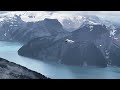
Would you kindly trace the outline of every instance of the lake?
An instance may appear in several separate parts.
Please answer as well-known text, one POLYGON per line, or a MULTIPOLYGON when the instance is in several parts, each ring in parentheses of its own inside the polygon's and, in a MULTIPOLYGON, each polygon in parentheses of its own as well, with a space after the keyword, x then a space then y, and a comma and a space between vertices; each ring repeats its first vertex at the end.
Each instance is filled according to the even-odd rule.
POLYGON ((118 67, 109 67, 103 68, 87 67, 71 66, 69 66, 53 62, 45 62, 38 60, 20 56, 17 54, 17 50, 21 47, 22 47, 22 45, 18 43, 10 42, 8 42, 0 41, 0 57, 1 57, 10 61, 21 65, 27 67, 27 68, 40 73, 46 76, 47 77, 54 79, 120 79, 120 68, 118 67))

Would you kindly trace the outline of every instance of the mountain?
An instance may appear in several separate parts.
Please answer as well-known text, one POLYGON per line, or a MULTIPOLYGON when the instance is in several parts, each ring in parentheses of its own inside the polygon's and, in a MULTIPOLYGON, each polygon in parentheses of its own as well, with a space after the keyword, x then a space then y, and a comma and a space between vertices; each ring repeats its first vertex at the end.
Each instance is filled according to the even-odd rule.
MULTIPOLYGON (((62 60, 62 62, 67 64, 70 63, 63 58, 68 58, 69 55, 72 49, 70 48, 71 44, 67 46, 66 47, 66 43, 62 43, 65 41, 74 42, 76 43, 72 44, 73 46, 77 43, 75 42, 79 42, 79 44, 83 44, 83 42, 87 42, 88 48, 90 47, 94 47, 93 50, 94 51, 93 54, 97 49, 100 54, 101 52, 103 56, 107 61, 111 62, 115 61, 117 53, 119 50, 118 46, 120 46, 120 40, 119 42, 120 34, 120 28, 118 23, 115 23, 111 21, 106 20, 102 20, 102 19, 96 16, 90 15, 81 15, 69 17, 59 17, 59 19, 50 19, 46 18, 42 20, 40 20, 33 22, 26 22, 23 20, 21 15, 15 15, 12 17, 7 17, 9 16, 2 17, 1 15, 0 20, 0 40, 11 41, 15 41, 25 43, 25 45, 17 52, 21 55, 39 59, 44 58, 44 57, 49 59, 51 58, 58 61, 62 60), (51 51, 56 55, 56 57, 52 55, 53 56, 49 56, 49 54, 51 55, 52 54, 51 51), (59 56, 59 54, 66 55, 64 56, 59 56), (63 49, 61 46, 59 45, 63 45, 63 49), (64 48, 69 48, 68 50, 64 48), (71 31, 71 33, 67 32, 70 31, 71 31), (29 54, 28 52, 29 50, 29 54)), ((34 15, 29 15, 28 17, 32 19, 34 19, 38 16, 34 15)), ((79 48, 80 47, 79 45, 75 48, 79 48)), ((79 51, 77 51, 73 49, 73 51, 77 52, 79 51)), ((87 53, 86 51, 85 55, 87 53)), ((104 63, 104 58, 103 61, 104 63)), ((106 64, 105 62, 105 64, 104 67, 106 64)))
MULTIPOLYGON (((12 14, 11 17, 6 14, 4 17, 0 15, 1 16, 0 19, 1 19, 0 24, 0 40, 11 41, 16 41, 25 43, 31 40, 32 39, 39 37, 47 36, 51 36, 52 35, 56 37, 56 40, 66 36, 70 34, 69 31, 70 32, 74 31, 88 24, 89 25, 105 25, 108 29, 112 31, 113 29, 117 27, 118 29, 118 25, 115 24, 115 25, 111 22, 106 20, 102 20, 102 19, 96 16, 90 15, 80 15, 76 16, 68 17, 67 16, 62 18, 60 17, 57 19, 50 19, 46 18, 42 20, 40 20, 33 22, 27 22, 22 18, 24 15, 25 14, 20 14, 16 15, 12 14), (68 30, 69 32, 67 32, 68 30)), ((36 18, 36 16, 34 15, 28 15, 29 19, 32 18, 36 18)), ((91 27, 92 29, 92 26, 91 27)))
POLYGON ((88 40, 87 41, 89 40, 92 41, 100 37, 100 36, 108 31, 105 25, 101 25, 97 24, 99 25, 84 24, 79 28, 79 29, 72 32, 71 38, 74 40, 74 39, 78 41, 84 40, 88 40))
POLYGON ((9 17, 7 20, 7 18, 2 21, 0 25, 0 40, 9 41, 15 41, 25 43, 34 38, 46 36, 53 36, 57 38, 55 39, 58 39, 62 37, 67 36, 69 33, 63 29, 62 25, 60 23, 57 19, 49 19, 45 18, 44 20, 36 22, 24 22, 21 18, 21 16, 15 15, 15 16, 10 19, 9 17))
POLYGON ((120 34, 120 29, 113 26, 110 26, 109 29, 106 25, 100 24, 102 25, 98 24, 93 24, 91 25, 90 23, 86 23, 82 25, 81 28, 80 28, 77 30, 72 32, 72 35, 70 39, 78 41, 83 41, 85 40, 93 42, 97 48, 101 51, 108 63, 107 64, 109 65, 120 66, 120 60, 119 62, 120 53, 119 55, 120 51, 120 40, 119 42, 120 34))
MULTIPOLYGON (((83 66, 84 63, 87 63, 88 66, 96 66, 105 67, 109 64, 113 65, 112 64, 108 62, 113 62, 116 56, 114 55, 112 50, 114 49, 119 51, 119 49, 116 49, 115 41, 114 37, 115 39, 116 34, 114 34, 114 30, 113 28, 113 33, 110 32, 112 31, 103 24, 93 23, 85 22, 87 23, 83 23, 80 28, 74 31, 73 31, 71 35, 65 37, 58 40, 54 40, 56 39, 53 37, 48 36, 48 37, 37 38, 32 40, 28 43, 22 47, 18 50, 18 54, 22 56, 25 56, 38 59, 41 60, 49 60, 54 61, 65 64, 70 65, 79 65, 83 66)), ((118 63, 114 65, 116 65, 120 62, 116 62, 118 63)), ((118 43, 117 45, 119 46, 118 43)), ((116 52, 115 50, 114 53, 116 52)))
POLYGON ((70 13, 72 12, 66 12, 68 13, 64 12, 63 14, 63 12, 49 11, 45 12, 47 11, 12 11, 8 12, 5 12, 0 14, 0 21, 2 21, 6 18, 8 19, 12 18, 16 15, 21 17, 21 19, 25 22, 37 22, 45 19, 46 18, 52 19, 56 19, 62 24, 63 28, 67 30, 68 32, 69 30, 72 31, 78 29, 82 24, 85 21, 91 21, 95 23, 101 23, 107 25, 105 26, 110 26, 112 24, 116 26, 119 26, 119 22, 115 22, 113 19, 108 21, 107 18, 100 17, 99 15, 97 16, 98 15, 93 15, 85 14, 87 15, 79 14, 74 14, 77 12, 70 13))
POLYGON ((41 74, 34 71, 32 71, 24 67, 19 65, 12 62, 10 62, 2 58, 0 58, 0 79, 50 79, 41 74))
MULTIPOLYGON (((15 40, 14 39, 14 35, 18 33, 19 33, 20 29, 22 33, 22 28, 24 28, 26 24, 24 21, 22 21, 20 17, 16 15, 14 16, 16 17, 10 18, 5 18, 3 19, 5 20, 1 21, 0 28, 0 40, 11 41, 15 40)), ((24 36, 24 33, 23 34, 24 36)), ((22 36, 21 35, 21 37, 22 37, 22 36)))
POLYGON ((92 66, 93 64, 93 66, 106 67, 107 63, 107 62, 104 57, 100 50, 91 42, 87 41, 76 42, 75 40, 75 42, 68 39, 67 38, 69 37, 65 37, 61 39, 57 40, 56 40, 52 37, 41 37, 43 38, 39 38, 31 40, 31 41, 18 50, 18 54, 22 56, 26 56, 28 57, 37 59, 42 60, 48 60, 58 62, 63 64, 72 65, 83 65, 84 62, 87 62, 88 66, 92 66), (87 57, 85 56, 88 55, 87 57))
POLYGON ((102 18, 95 15, 76 15, 78 16, 74 15, 76 16, 67 17, 67 16, 62 18, 62 21, 61 19, 59 20, 63 26, 64 29, 70 32, 74 31, 78 29, 83 25, 88 24, 93 24, 96 25, 94 24, 105 25, 108 29, 112 29, 113 27, 118 28, 120 26, 119 23, 114 22, 106 20, 102 18))

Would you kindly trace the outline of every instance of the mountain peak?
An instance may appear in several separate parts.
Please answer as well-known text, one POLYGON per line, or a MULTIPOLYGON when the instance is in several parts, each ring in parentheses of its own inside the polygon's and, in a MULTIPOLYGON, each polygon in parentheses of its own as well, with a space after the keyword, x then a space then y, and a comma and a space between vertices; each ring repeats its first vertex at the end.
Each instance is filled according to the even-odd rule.
POLYGON ((55 24, 59 23, 60 25, 60 23, 57 19, 53 19, 45 18, 44 21, 48 23, 50 22, 51 23, 57 23, 55 24))

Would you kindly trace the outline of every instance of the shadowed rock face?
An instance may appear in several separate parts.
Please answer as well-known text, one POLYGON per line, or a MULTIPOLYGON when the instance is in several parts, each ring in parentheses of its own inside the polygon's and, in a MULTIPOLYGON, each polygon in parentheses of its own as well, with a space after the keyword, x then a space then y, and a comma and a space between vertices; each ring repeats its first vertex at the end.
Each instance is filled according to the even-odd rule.
MULTIPOLYGON (((119 56, 120 51, 120 47, 119 49, 120 44, 114 40, 113 37, 110 37, 110 30, 108 29, 103 25, 97 25, 93 26, 92 30, 90 30, 90 26, 88 25, 86 26, 84 26, 76 31, 74 31, 71 38, 75 39, 73 40, 82 41, 87 40, 93 42, 97 48, 101 51, 104 56, 104 57, 108 63, 108 64, 118 66, 120 66, 120 59, 119 61, 120 55, 119 56), (114 43, 116 42, 116 44, 114 43)), ((87 54, 89 55, 93 54, 92 50, 93 51, 91 48, 91 54, 87 54)), ((97 55, 93 55, 94 57, 97 55)), ((116 35, 119 34, 118 32, 116 35)), ((116 31, 119 32, 119 30, 116 31)), ((100 60, 101 61, 104 59, 100 60)))
POLYGON ((34 71, 28 69, 24 67, 14 63, 8 61, 4 59, 0 58, 0 79, 48 79, 48 78, 41 74, 34 71))
POLYGON ((34 39, 29 42, 27 43, 29 44, 25 44, 22 48, 18 50, 18 54, 20 55, 29 57, 34 58, 38 58, 39 54, 40 51, 50 46, 53 42, 55 38, 50 36, 48 37, 43 37, 34 39))
POLYGON ((120 47, 114 43, 114 44, 110 49, 109 57, 111 62, 111 65, 118 66, 120 66, 120 47))
POLYGON ((64 53, 63 57, 61 61, 66 64, 75 65, 83 65, 84 63, 85 62, 86 62, 88 66, 95 66, 106 67, 107 66, 107 62, 104 57, 100 51, 93 43, 85 42, 83 43, 79 43, 79 46, 71 47, 73 48, 68 48, 68 50, 66 50, 65 55, 64 53))
POLYGON ((38 38, 33 40, 27 44, 22 47, 22 48, 18 50, 18 54, 20 55, 29 57, 38 59, 43 60, 53 60, 58 62, 58 61, 64 64, 71 65, 83 65, 84 62, 87 62, 87 64, 92 66, 92 65, 96 66, 105 67, 107 64, 106 59, 105 61, 104 57, 99 49, 91 42, 86 41, 82 42, 74 42, 72 43, 64 41, 67 39, 65 38, 63 38, 59 40, 55 41, 54 38, 48 37, 44 37, 42 38, 38 38))
POLYGON ((86 25, 82 27, 77 30, 76 30, 72 32, 72 36, 71 36, 73 40, 81 41, 81 40, 85 41, 83 40, 92 41, 93 41, 97 39, 103 34, 107 32, 107 29, 105 25, 86 25))

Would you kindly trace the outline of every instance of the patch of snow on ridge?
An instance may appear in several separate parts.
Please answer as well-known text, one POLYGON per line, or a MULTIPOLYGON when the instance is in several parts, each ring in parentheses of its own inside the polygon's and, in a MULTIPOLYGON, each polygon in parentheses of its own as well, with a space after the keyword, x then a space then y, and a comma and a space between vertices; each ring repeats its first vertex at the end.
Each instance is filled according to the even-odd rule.
POLYGON ((93 26, 88 26, 90 27, 90 31, 94 30, 93 29, 93 26))
POLYGON ((6 36, 6 33, 3 35, 6 36))
POLYGON ((89 21, 89 24, 96 25, 101 25, 101 23, 96 23, 92 21, 89 21))
POLYGON ((5 18, 0 18, 0 21, 3 21, 4 19, 5 18))
POLYGON ((116 31, 115 29, 114 29, 110 31, 110 37, 114 36, 116 31))
POLYGON ((113 38, 116 40, 118 40, 118 38, 113 38))
POLYGON ((74 41, 69 39, 66 39, 65 41, 70 43, 74 43, 74 41))

